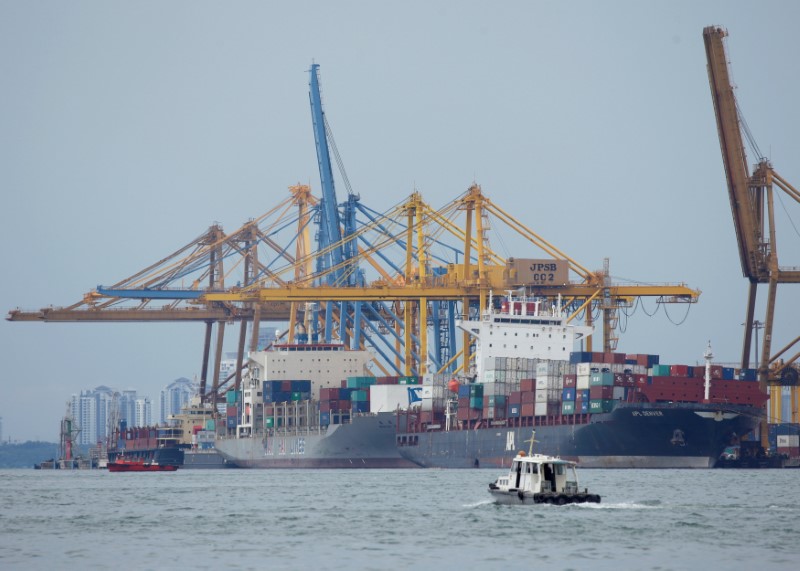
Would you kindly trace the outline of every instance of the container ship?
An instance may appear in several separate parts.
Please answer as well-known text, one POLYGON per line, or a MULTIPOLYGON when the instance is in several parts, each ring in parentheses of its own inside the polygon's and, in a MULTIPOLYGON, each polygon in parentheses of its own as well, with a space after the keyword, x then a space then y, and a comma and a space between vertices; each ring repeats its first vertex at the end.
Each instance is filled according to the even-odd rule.
POLYGON ((752 436, 762 419, 766 394, 760 390, 754 370, 736 370, 711 364, 710 346, 704 366, 662 365, 658 356, 572 351, 572 346, 591 333, 590 327, 570 325, 559 303, 544 310, 539 303, 508 296, 496 308, 491 302, 479 319, 458 324, 475 339, 477 364, 469 383, 433 378, 433 393, 441 395, 426 407, 408 411, 399 419, 397 441, 399 454, 422 467, 502 467, 535 427, 538 451, 576 461, 583 467, 614 468, 713 468, 725 448, 752 436))
MULTIPOLYGON (((367 351, 346 350, 343 344, 310 343, 301 335, 298 344, 278 344, 268 351, 251 353, 248 364, 248 374, 243 380, 241 390, 227 392, 226 436, 217 435, 216 449, 228 463, 244 468, 409 468, 418 466, 399 454, 396 444, 397 415, 395 406, 373 411, 378 399, 370 399, 371 392, 377 395, 378 389, 371 390, 379 379, 366 373, 372 355, 367 351)), ((418 377, 393 377, 395 383, 418 383, 418 377)))
POLYGON ((136 462, 162 466, 176 466, 192 469, 214 469, 234 467, 219 454, 214 447, 216 426, 218 414, 209 403, 201 403, 199 397, 195 397, 177 414, 171 415, 167 426, 128 427, 126 420, 121 420, 108 442, 108 461, 113 463, 121 459, 131 462, 136 462))
POLYGON ((154 426, 136 427, 128 427, 126 420, 120 420, 108 443, 108 462, 113 463, 123 458, 129 461, 139 461, 163 466, 167 465, 182 466, 184 462, 184 450, 180 445, 180 430, 173 427, 158 427, 154 426))
POLYGON ((537 451, 579 462, 582 467, 675 468, 707 468, 715 465, 726 448, 755 439, 767 396, 760 390, 754 369, 737 370, 712 364, 709 349, 705 366, 661 365, 657 355, 572 351, 593 329, 569 323, 559 303, 546 309, 540 302, 509 296, 496 303, 492 299, 478 320, 458 323, 475 338, 475 366, 469 377, 458 379, 442 375, 377 377, 364 374, 370 355, 365 351, 347 351, 342 345, 305 343, 278 346, 251 356, 241 391, 228 391, 226 435, 216 439, 216 449, 229 463, 248 468, 354 467, 363 468, 437 467, 442 468, 502 467, 536 428, 537 451))

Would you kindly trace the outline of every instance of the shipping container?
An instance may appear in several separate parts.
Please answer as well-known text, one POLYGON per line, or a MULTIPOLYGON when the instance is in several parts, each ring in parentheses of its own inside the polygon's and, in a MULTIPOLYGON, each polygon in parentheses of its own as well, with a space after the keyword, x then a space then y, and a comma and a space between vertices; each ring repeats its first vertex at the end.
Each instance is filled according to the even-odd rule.
POLYGON ((561 395, 561 400, 566 402, 567 401, 574 401, 576 396, 576 389, 572 388, 563 388, 561 395))
POLYGON ((614 409, 615 401, 611 399, 597 399, 599 400, 591 399, 589 406, 589 412, 594 414, 597 413, 603 413, 610 412, 614 409))
POLYGON ((670 369, 670 365, 656 364, 652 366, 652 376, 671 376, 670 369))
POLYGON ((567 415, 571 415, 575 414, 575 401, 564 401, 562 404, 562 414, 567 415))
POLYGON ((596 386, 600 385, 605 386, 613 386, 614 382, 614 374, 610 372, 593 372, 590 377, 590 386, 596 386))
POLYGON ((614 387, 605 385, 595 385, 591 386, 589 392, 590 400, 609 400, 614 398, 614 387))
POLYGON ((240 391, 232 390, 226 391, 226 404, 235 404, 239 402, 240 396, 240 391))

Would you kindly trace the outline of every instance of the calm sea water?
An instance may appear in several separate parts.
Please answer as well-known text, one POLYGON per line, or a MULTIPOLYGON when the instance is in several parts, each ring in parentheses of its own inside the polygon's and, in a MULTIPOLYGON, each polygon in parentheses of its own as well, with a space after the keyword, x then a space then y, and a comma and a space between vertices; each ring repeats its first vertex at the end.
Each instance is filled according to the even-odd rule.
POLYGON ((105 471, 60 471, 0 470, 0 569, 345 569, 349 570, 442 569, 713 569, 800 569, 800 470, 582 470, 579 484, 603 496, 600 505, 546 506, 502 506, 491 503, 486 487, 499 473, 495 470, 336 470, 313 471, 181 470, 175 473, 112 474, 105 471))

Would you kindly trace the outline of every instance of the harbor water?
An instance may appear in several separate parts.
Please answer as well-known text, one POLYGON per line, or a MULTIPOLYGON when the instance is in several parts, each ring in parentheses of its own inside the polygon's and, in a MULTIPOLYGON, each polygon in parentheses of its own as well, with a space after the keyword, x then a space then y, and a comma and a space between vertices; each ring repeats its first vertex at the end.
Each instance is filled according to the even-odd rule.
POLYGON ((105 471, 38 471, 30 470, 0 470, 0 569, 267 569, 274 570, 499 569, 759 569, 796 569, 800 558, 800 470, 584 470, 579 473, 580 485, 602 496, 602 503, 564 506, 504 506, 493 504, 486 489, 500 472, 493 470, 182 470, 172 473, 109 473, 105 471))

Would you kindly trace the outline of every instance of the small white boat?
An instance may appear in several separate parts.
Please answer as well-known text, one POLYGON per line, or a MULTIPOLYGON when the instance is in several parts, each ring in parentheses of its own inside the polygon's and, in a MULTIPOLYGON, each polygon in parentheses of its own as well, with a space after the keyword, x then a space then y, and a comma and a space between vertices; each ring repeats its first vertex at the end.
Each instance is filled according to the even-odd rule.
POLYGON ((528 453, 521 451, 512 461, 508 474, 498 477, 496 481, 489 484, 489 491, 497 503, 514 505, 523 504, 545 503, 559 505, 574 503, 600 503, 600 495, 589 493, 587 489, 579 491, 576 469, 576 463, 556 457, 532 453, 534 440, 532 436, 528 453))

